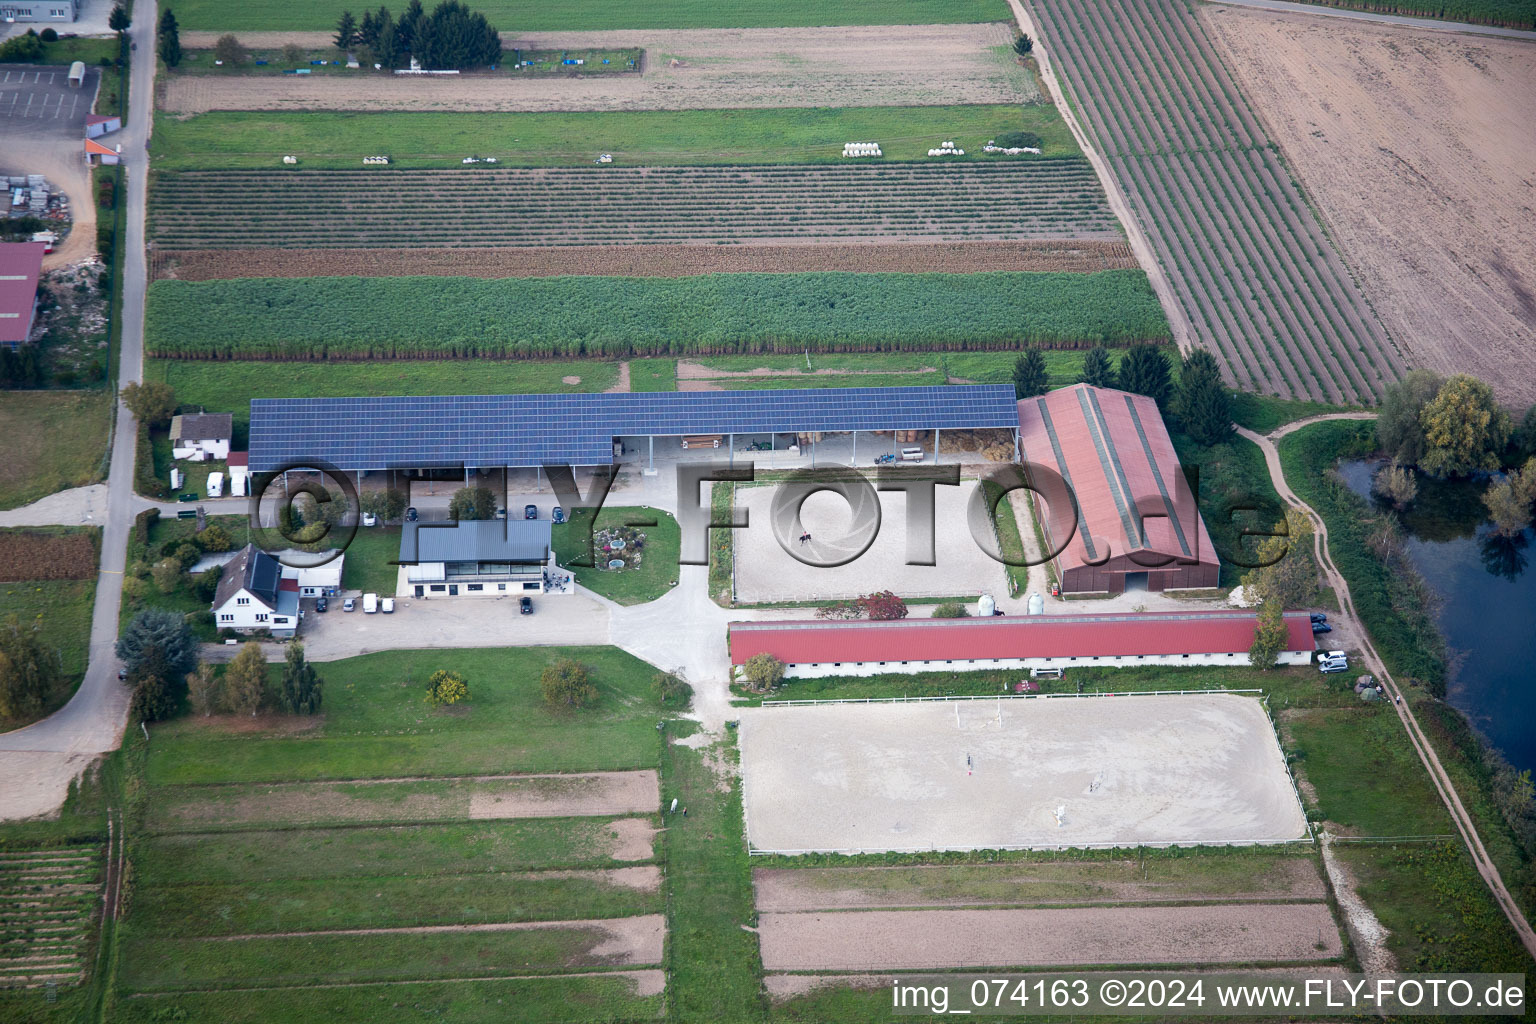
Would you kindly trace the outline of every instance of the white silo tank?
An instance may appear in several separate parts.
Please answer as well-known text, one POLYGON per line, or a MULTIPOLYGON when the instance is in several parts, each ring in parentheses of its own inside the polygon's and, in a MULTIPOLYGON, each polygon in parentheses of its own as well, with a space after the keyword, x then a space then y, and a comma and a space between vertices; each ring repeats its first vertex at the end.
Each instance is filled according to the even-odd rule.
POLYGON ((1043 615, 1044 611, 1044 600, 1042 595, 1036 591, 1029 594, 1027 605, 1027 614, 1032 615, 1043 615))
POLYGON ((989 595, 980 595, 978 602, 978 608, 977 613, 979 617, 992 617, 995 613, 995 603, 993 598, 989 595))

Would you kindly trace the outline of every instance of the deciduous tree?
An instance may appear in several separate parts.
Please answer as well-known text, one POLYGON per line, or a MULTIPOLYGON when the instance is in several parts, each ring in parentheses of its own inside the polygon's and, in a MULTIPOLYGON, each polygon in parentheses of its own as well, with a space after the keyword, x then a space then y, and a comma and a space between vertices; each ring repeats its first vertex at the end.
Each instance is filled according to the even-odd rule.
POLYGON ((453 705, 470 699, 467 683, 460 674, 446 670, 438 670, 430 678, 427 685, 426 702, 435 706, 453 705))
POLYGON ((221 683, 214 665, 200 661, 195 671, 187 674, 186 679, 189 702, 194 713, 206 717, 215 713, 223 704, 221 683))
POLYGON ((1372 485, 1374 491, 1391 502, 1396 509, 1401 510, 1407 507, 1416 498, 1418 491, 1417 481, 1411 468, 1392 464, 1383 467, 1374 475, 1372 485))
POLYGON ((22 626, 18 617, 12 614, 0 626, 0 719, 34 718, 45 710, 63 684, 63 675, 59 652, 46 644, 35 625, 22 626))
POLYGON ((1313 552, 1311 524, 1302 512, 1288 508, 1285 520, 1274 527, 1273 535, 1259 543, 1256 550, 1256 561, 1269 564, 1253 569, 1241 578, 1246 601, 1272 604, 1281 609, 1303 607, 1311 601, 1317 589, 1318 571, 1313 552))
POLYGON ((1282 613, 1282 607, 1278 602, 1268 601, 1260 607, 1254 640, 1249 652, 1250 662, 1253 666, 1265 670, 1273 668, 1279 655, 1285 648, 1288 636, 1282 613))
POLYGON ((1420 418, 1424 406, 1434 399, 1445 382, 1441 376, 1429 370, 1412 370, 1385 391, 1375 426, 1378 445, 1397 464, 1417 466, 1425 453, 1424 430, 1420 418))
POLYGON ((691 701, 692 689, 686 682, 674 673, 658 672, 653 678, 653 689, 657 696, 659 703, 665 706, 677 705, 685 708, 691 701))
POLYGON ((1519 535, 1532 524, 1532 507, 1536 500, 1536 457, 1532 457, 1519 469, 1510 471, 1502 479, 1491 484, 1481 497, 1488 510, 1495 529, 1501 536, 1511 538, 1519 535))
POLYGON ((184 675, 171 664, 162 648, 155 646, 147 649, 144 655, 129 672, 126 681, 133 691, 130 702, 130 712, 133 717, 146 722, 160 721, 172 717, 179 709, 186 687, 184 675))
POLYGON ((297 45, 293 43, 287 43, 282 47, 281 54, 281 62, 286 65, 296 66, 303 62, 304 58, 304 51, 297 45))
POLYGON ((215 58, 227 65, 237 66, 245 63, 249 58, 249 53, 245 46, 232 34, 223 34, 216 40, 214 51, 215 58))
POLYGON ((561 658, 546 666, 541 674, 541 688, 544 701, 551 709, 564 710, 580 709, 595 704, 599 695, 596 687, 592 684, 588 667, 570 658, 561 658))
POLYGON ((872 620, 895 620, 907 617, 908 609, 904 601, 889 590, 869 594, 859 598, 858 603, 867 617, 872 620))
POLYGON ((177 406, 173 389, 167 383, 148 381, 143 383, 131 382, 122 389, 121 396, 125 405, 141 424, 154 425, 168 421, 172 416, 177 406))
POLYGON ((253 641, 244 644, 226 669, 224 677, 224 707, 233 714, 256 716, 265 701, 267 666, 260 644, 253 641))
POLYGON ((769 653, 759 653, 748 659, 743 666, 743 673, 751 690, 760 693, 769 691, 781 682, 785 674, 785 664, 769 653))
POLYGON ((1499 455, 1505 447, 1511 431, 1510 417, 1498 404, 1490 387, 1470 375, 1458 374, 1448 379, 1433 399, 1424 406, 1420 414, 1420 422, 1424 429, 1425 450, 1419 464, 1425 471, 1440 477, 1463 476, 1478 470, 1493 470, 1499 467, 1499 455))
POLYGON ((488 520, 494 517, 496 509, 496 496, 488 487, 460 487, 450 499, 449 512, 450 518, 461 521, 488 520))
POLYGON ((171 594, 180 586, 184 572, 181 562, 171 556, 156 561, 151 568, 151 575, 158 590, 163 594, 171 594))

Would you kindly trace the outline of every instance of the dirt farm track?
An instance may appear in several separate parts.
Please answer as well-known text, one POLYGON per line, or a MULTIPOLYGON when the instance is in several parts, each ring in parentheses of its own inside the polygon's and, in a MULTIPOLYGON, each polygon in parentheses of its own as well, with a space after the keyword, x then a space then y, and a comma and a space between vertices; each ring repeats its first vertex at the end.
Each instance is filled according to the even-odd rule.
POLYGON ((1203 6, 1200 13, 1214 40, 1312 197, 1379 316, 1413 364, 1445 372, 1470 372, 1491 383, 1502 400, 1518 407, 1536 401, 1536 204, 1536 132, 1529 130, 1530 112, 1536 109, 1536 44, 1227 6, 1203 6))
MULTIPOLYGON (((380 110, 537 111, 886 106, 1013 103, 1037 101, 1040 93, 1028 72, 1008 52, 1012 32, 1005 23, 916 26, 645 31, 545 34, 503 43, 524 48, 641 47, 647 52, 644 73, 600 76, 515 78, 507 75, 470 75, 450 80, 378 76, 252 76, 172 75, 160 81, 160 106, 169 113, 192 114, 215 110, 380 110)), ((251 45, 268 45, 251 35, 251 45)))

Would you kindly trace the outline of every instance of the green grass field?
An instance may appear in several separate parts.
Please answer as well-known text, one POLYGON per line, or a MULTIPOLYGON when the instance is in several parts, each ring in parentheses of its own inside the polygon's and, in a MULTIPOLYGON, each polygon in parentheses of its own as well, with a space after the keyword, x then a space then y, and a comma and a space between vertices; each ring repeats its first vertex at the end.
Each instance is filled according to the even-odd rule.
POLYGON ((579 511, 573 513, 571 522, 553 527, 553 544, 557 563, 572 570, 579 585, 623 605, 632 605, 654 600, 669 592, 677 580, 681 530, 671 514, 659 510, 630 507, 603 507, 593 526, 593 531, 653 519, 657 525, 636 527, 646 535, 639 567, 617 571, 604 569, 604 552, 595 543, 590 553, 595 564, 591 567, 572 567, 572 559, 589 555, 580 542, 585 539, 582 531, 577 528, 589 513, 579 511))
MULTIPOLYGON (((602 0, 575 0, 557 5, 541 4, 528 0, 481 0, 468 6, 485 15, 506 41, 520 32, 649 28, 714 28, 956 23, 1007 20, 1008 8, 998 0, 850 0, 834 5, 798 0, 786 3, 769 0, 737 0, 729 5, 699 0, 661 0, 653 4, 615 6, 602 0)), ((257 0, 232 6, 220 0, 181 0, 176 10, 182 31, 332 31, 345 4, 332 0, 317 4, 288 0, 257 0)), ((389 5, 397 18, 402 4, 389 5)))
POLYGON ((195 282, 164 280, 150 285, 146 318, 146 349, 159 357, 317 361, 361 359, 666 355, 692 351, 906 350, 1000 348, 1027 343, 1060 347, 1165 339, 1170 329, 1143 272, 1116 270, 1093 273, 863 274, 722 274, 672 278, 568 277, 473 280, 447 277, 246 279, 195 282))
POLYGON ((192 718, 160 725, 147 777, 155 785, 198 783, 468 775, 509 771, 576 771, 654 766, 656 702, 649 686, 654 670, 617 649, 538 647, 518 650, 482 649, 386 652, 315 665, 325 681, 324 718, 316 729, 300 737, 284 736, 282 720, 275 722, 277 733, 232 742, 230 733, 192 718), (545 663, 567 653, 590 666, 601 697, 598 705, 570 717, 546 710, 539 696, 539 675, 545 663), (440 667, 460 672, 470 686, 469 704, 439 711, 424 703, 425 683, 440 667))
MULTIPOLYGON (((394 595, 398 580, 398 565, 393 564, 400 555, 401 527, 379 526, 371 528, 359 528, 345 552, 342 584, 344 589, 387 595, 394 595)), ((332 602, 328 614, 341 611, 340 602, 332 602)))
POLYGON ((660 392, 677 390, 676 371, 676 361, 669 359, 637 359, 629 361, 631 390, 638 392, 660 392))
POLYGON ((887 161, 927 160, 927 149, 951 139, 970 154, 960 160, 1013 161, 1077 155, 1081 152, 1053 106, 1046 104, 901 107, 523 113, 502 117, 453 112, 213 112, 159 123, 150 148, 157 170, 269 167, 281 174, 278 156, 295 155, 304 169, 357 168, 363 157, 384 153, 398 167, 460 166, 464 155, 495 156, 499 166, 588 166, 599 151, 612 154, 617 165, 682 165, 844 163, 841 146, 850 139, 879 139, 887 161), (981 146, 1002 132, 1033 131, 1043 140, 1041 157, 1003 157, 981 154, 981 146))
POLYGON ((64 672, 76 682, 85 671, 96 582, 94 578, 89 580, 61 580, 18 582, 0 582, 0 624, 14 614, 24 630, 38 625, 43 641, 59 651, 64 672))
POLYGON ((104 478, 106 449, 110 428, 111 395, 107 390, 99 389, 84 391, 6 391, 0 405, 0 437, 5 437, 4 456, 0 460, 0 510, 23 506, 56 491, 98 482, 104 478))

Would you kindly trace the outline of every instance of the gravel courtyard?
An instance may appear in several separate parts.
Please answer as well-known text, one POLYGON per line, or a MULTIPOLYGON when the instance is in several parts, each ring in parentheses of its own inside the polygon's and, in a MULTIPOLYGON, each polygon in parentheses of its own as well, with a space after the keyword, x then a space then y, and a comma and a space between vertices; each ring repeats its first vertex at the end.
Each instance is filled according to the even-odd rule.
MULTIPOLYGON (((936 487, 934 566, 905 565, 907 548, 907 498, 902 492, 879 492, 880 529, 869 549, 852 562, 832 568, 804 564, 782 548, 771 527, 771 509, 776 486, 740 486, 736 492, 736 508, 748 510, 750 527, 733 531, 736 600, 746 604, 851 598, 885 589, 904 597, 974 597, 984 593, 1005 597, 1007 590, 1004 566, 983 553, 966 526, 966 507, 977 481, 963 479, 959 487, 936 487)), ((826 561, 850 550, 838 542, 852 531, 856 515, 839 495, 823 491, 807 498, 801 509, 801 521, 813 540, 801 549, 811 559, 826 561)), ((866 521, 872 508, 857 512, 860 522, 866 521)), ((796 546, 793 533, 788 542, 796 546)))
POLYGON ((740 730, 748 838, 754 851, 858 852, 1277 842, 1303 837, 1307 824, 1265 709, 1253 698, 1226 694, 794 706, 743 710, 740 730))

